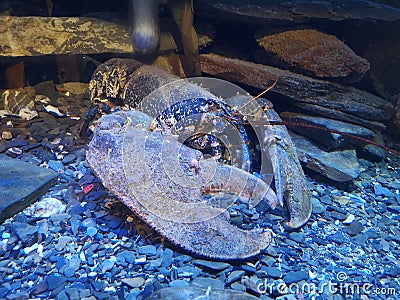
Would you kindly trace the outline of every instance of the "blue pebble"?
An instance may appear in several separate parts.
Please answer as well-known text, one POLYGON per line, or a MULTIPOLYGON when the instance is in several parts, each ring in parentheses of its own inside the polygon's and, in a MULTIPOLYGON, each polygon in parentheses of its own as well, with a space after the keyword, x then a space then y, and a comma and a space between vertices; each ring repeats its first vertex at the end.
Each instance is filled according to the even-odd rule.
POLYGON ((88 227, 86 233, 86 235, 90 237, 94 237, 97 233, 98 232, 96 228, 94 227, 88 227))
POLYGON ((2 234, 2 238, 5 239, 6 239, 10 238, 10 234, 6 232, 3 232, 2 234))
POLYGON ((62 162, 53 160, 49 160, 48 163, 49 168, 57 172, 63 172, 64 170, 64 164, 63 166, 62 162))

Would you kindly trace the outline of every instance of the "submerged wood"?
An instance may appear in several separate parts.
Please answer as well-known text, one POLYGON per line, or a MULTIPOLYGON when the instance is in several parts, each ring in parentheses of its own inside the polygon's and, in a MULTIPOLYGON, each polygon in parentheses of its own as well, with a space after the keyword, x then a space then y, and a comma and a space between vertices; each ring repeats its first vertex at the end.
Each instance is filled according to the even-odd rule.
MULTIPOLYGON (((125 24, 102 20, 94 18, 78 17, 26 17, 0 16, 0 56, 12 57, 27 56, 36 56, 52 54, 88 54, 111 53, 132 53, 136 51, 132 46, 129 27, 125 24)), ((169 32, 162 32, 160 40, 160 51, 173 50, 177 48, 172 36, 169 32)), ((211 42, 211 38, 200 33, 199 38, 200 45, 205 45, 211 42)))

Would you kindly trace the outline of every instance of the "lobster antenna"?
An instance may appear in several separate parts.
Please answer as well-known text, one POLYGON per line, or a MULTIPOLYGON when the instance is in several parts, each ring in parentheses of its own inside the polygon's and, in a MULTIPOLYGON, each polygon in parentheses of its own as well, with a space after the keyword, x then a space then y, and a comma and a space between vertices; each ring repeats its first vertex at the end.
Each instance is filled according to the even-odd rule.
POLYGON ((239 108, 234 110, 236 111, 234 112, 238 112, 257 99, 269 91, 274 88, 278 81, 278 77, 273 84, 256 96, 247 102, 239 108))

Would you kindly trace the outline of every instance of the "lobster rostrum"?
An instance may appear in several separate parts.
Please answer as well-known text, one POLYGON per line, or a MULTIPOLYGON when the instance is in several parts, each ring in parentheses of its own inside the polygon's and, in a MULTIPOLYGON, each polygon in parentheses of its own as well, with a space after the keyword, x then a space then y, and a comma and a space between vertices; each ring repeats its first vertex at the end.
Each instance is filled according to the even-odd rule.
MULTIPOLYGON (((97 122, 94 137, 90 143, 87 155, 88 161, 103 184, 134 212, 162 235, 179 246, 197 254, 219 259, 242 259, 255 255, 268 246, 271 241, 270 229, 257 228, 250 230, 242 230, 230 224, 223 205, 207 202, 205 195, 218 191, 235 194, 242 201, 247 201, 254 205, 265 200, 273 209, 285 201, 290 216, 286 226, 297 229, 306 223, 311 213, 311 201, 310 190, 290 139, 284 126, 253 126, 258 139, 261 156, 267 157, 272 166, 276 193, 271 189, 268 181, 252 174, 252 150, 244 123, 243 115, 247 116, 257 111, 255 102, 251 102, 251 96, 238 95, 222 99, 197 84, 177 78, 159 69, 141 64, 133 60, 113 59, 100 66, 94 74, 90 83, 91 98, 94 104, 93 112, 101 108, 105 99, 119 105, 124 104, 132 109, 104 116, 97 122), (205 159, 204 148, 210 148, 213 158, 205 159), (231 162, 230 166, 221 162, 231 162)), ((258 120, 280 120, 269 102, 265 99, 262 114, 258 111, 254 117, 258 120)), ((265 169, 261 168, 260 175, 266 175, 265 169)))

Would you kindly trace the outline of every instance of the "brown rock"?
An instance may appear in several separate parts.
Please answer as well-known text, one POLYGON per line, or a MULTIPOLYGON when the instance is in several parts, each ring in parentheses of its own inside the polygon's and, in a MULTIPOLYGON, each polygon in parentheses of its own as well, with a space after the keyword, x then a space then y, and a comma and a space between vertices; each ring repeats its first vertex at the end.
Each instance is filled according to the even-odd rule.
POLYGON ((288 69, 319 78, 331 79, 339 79, 346 82, 352 82, 359 81, 362 77, 369 69, 369 65, 368 61, 358 56, 344 43, 334 36, 322 33, 315 30, 293 30, 263 37, 258 40, 260 46, 265 49, 267 58, 276 66, 288 69))

